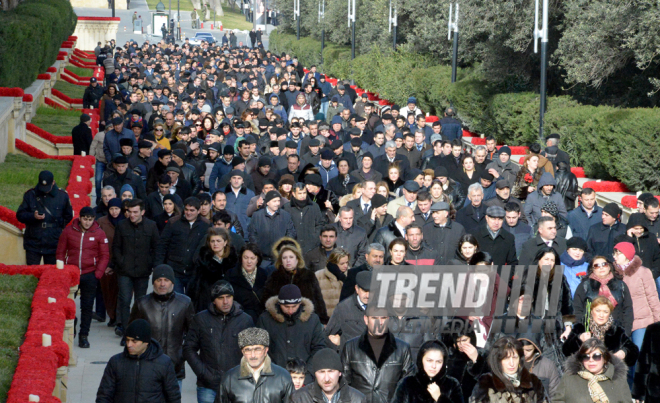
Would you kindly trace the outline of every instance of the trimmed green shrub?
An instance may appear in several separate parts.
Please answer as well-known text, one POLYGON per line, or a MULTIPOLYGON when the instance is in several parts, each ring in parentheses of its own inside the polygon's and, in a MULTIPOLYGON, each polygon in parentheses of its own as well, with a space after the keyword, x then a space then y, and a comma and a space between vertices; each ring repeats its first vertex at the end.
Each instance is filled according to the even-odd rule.
MULTIPOLYGON (((358 56, 351 64, 349 47, 327 44, 323 54, 324 64, 319 67, 321 71, 335 78, 352 79, 362 88, 377 93, 384 99, 403 105, 409 96, 414 95, 423 111, 438 115, 450 104, 456 108, 459 117, 469 130, 481 134, 493 135, 500 143, 511 145, 526 145, 539 141, 539 94, 530 92, 499 93, 502 87, 486 81, 479 67, 458 70, 457 83, 450 84, 451 66, 434 65, 427 57, 417 54, 404 45, 395 52, 374 48, 369 53, 358 56)), ((548 97, 547 112, 545 116, 545 132, 562 134, 562 147, 570 154, 573 165, 584 167, 587 176, 602 179, 617 179, 626 184, 631 190, 660 192, 660 114, 658 109, 625 109, 603 106, 598 107, 582 105, 568 96, 548 97)), ((303 65, 320 64, 320 42, 306 37, 297 42, 294 35, 279 34, 275 31, 270 38, 270 44, 278 53, 285 52, 297 56, 303 65)))
POLYGON ((61 43, 66 40, 73 32, 78 21, 69 0, 26 0, 11 11, 0 13, 0 69, 0 87, 18 87, 25 88, 32 84, 38 74, 42 73, 55 62, 61 43))

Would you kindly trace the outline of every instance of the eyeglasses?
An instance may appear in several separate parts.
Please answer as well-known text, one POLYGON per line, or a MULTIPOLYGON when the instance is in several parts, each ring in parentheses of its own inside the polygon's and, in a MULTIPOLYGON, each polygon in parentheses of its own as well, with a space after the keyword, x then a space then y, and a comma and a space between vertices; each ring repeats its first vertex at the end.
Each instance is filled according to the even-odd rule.
POLYGON ((581 356, 581 361, 583 362, 587 362, 591 360, 592 360, 595 362, 599 362, 601 361, 603 356, 602 355, 601 353, 595 353, 591 355, 587 355, 587 354, 581 356))
POLYGON ((600 268, 608 266, 608 263, 606 262, 602 262, 604 263, 594 263, 592 266, 592 268, 597 269, 595 268, 600 268))
POLYGON ((244 354, 261 354, 264 350, 264 348, 262 347, 257 347, 253 348, 244 348, 243 351, 244 354))

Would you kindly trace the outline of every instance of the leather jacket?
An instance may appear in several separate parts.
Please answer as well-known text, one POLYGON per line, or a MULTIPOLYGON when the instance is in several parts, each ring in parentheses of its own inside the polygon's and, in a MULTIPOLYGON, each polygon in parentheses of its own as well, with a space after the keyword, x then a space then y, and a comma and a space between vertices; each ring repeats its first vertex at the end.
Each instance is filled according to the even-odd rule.
MULTIPOLYGON (((291 403, 325 403, 323 392, 316 381, 311 384, 307 385, 293 393, 290 400, 291 403)), ((344 377, 339 379, 339 388, 336 393, 339 393, 339 398, 337 403, 366 403, 366 398, 364 394, 353 388, 348 385, 344 377)))
POLYGON ((243 357, 239 365, 226 372, 223 378, 218 392, 215 399, 214 403, 288 403, 290 395, 293 391, 293 385, 289 372, 283 368, 271 363, 270 357, 266 356, 258 381, 255 382, 247 362, 243 357))
POLYGON ((152 337, 158 341, 166 355, 174 362, 178 380, 185 378, 185 362, 182 349, 184 336, 190 326, 195 312, 190 298, 185 295, 172 292, 167 300, 160 300, 157 294, 151 293, 138 299, 133 307, 130 318, 130 322, 137 319, 144 319, 150 323, 152 331, 152 337))
POLYGON ((412 358, 409 345, 405 342, 394 337, 392 333, 388 332, 379 358, 377 361, 367 337, 367 330, 362 335, 347 342, 342 352, 342 364, 344 368, 343 375, 350 386, 365 394, 367 403, 386 403, 391 401, 398 382, 403 378, 411 373, 414 368, 414 362, 412 358))

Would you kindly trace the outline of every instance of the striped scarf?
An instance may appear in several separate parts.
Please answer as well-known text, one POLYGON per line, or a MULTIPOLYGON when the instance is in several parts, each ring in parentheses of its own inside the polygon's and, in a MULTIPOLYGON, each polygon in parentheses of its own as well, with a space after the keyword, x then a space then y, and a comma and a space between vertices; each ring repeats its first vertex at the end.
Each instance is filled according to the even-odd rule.
POLYGON ((601 374, 595 375, 588 371, 584 370, 577 372, 579 376, 588 381, 588 387, 589 393, 591 398, 594 403, 609 403, 609 399, 602 388, 598 382, 607 380, 608 379, 605 375, 601 374))

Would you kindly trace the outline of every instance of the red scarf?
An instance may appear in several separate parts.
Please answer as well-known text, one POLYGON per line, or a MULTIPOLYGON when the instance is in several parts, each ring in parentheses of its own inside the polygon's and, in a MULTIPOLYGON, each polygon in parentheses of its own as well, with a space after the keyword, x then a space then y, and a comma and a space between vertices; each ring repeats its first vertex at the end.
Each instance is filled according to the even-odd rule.
POLYGON ((596 276, 593 273, 588 277, 599 282, 600 284, 599 292, 599 296, 606 297, 613 305, 615 308, 618 304, 618 303, 613 296, 607 284, 615 276, 610 272, 608 276, 604 278, 600 278, 596 276))

